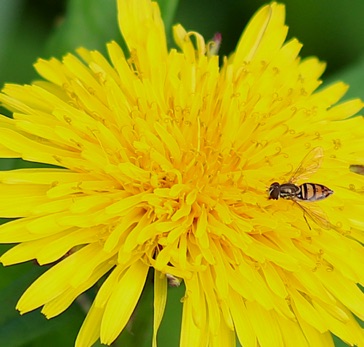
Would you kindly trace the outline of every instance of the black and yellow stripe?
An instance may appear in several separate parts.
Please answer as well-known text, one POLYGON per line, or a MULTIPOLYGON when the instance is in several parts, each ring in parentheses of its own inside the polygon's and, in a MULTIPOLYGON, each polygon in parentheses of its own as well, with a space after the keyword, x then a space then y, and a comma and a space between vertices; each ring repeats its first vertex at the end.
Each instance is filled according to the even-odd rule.
POLYGON ((305 183, 299 186, 300 190, 300 191, 296 196, 298 199, 308 201, 318 201, 324 199, 333 193, 333 191, 325 186, 320 184, 310 183, 305 183))

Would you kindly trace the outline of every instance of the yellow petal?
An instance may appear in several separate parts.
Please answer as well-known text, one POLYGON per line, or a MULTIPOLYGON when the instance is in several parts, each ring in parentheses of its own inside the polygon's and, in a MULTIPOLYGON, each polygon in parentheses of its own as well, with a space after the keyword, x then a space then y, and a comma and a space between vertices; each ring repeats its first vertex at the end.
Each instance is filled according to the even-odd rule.
POLYGON ((64 255, 74 247, 86 244, 97 242, 99 239, 97 235, 97 229, 78 229, 74 230, 68 230, 65 232, 59 233, 46 239, 46 240, 41 239, 43 245, 41 249, 36 253, 36 258, 39 264, 47 264, 53 262, 57 260, 64 255))
POLYGON ((2 143, 9 149, 20 154, 22 158, 29 161, 33 161, 56 165, 59 164, 55 158, 57 156, 73 156, 71 152, 58 148, 54 145, 45 145, 33 140, 13 131, 4 128, 0 128, 0 136, 2 139, 2 143))
POLYGON ((255 332, 258 340, 261 347, 277 346, 284 346, 283 341, 282 335, 277 321, 275 318, 275 313, 272 311, 267 311, 262 308, 258 303, 254 302, 246 302, 246 306, 249 318, 255 332))
POLYGON ((308 346, 323 346, 334 347, 334 343, 332 337, 332 336, 328 331, 324 333, 321 333, 317 331, 314 327, 304 320, 302 318, 300 315, 297 315, 296 318, 299 324, 300 329, 301 329, 304 334, 306 339, 307 339, 308 346))
POLYGON ((209 345, 219 347, 217 346, 235 347, 236 345, 235 333, 234 330, 230 329, 225 323, 226 322, 222 320, 220 325, 218 329, 212 333, 211 334, 211 341, 209 345))
POLYGON ((274 265, 275 264, 266 263, 263 267, 262 269, 264 273, 267 282, 269 286, 275 294, 282 298, 286 298, 288 294, 287 291, 286 287, 283 282, 281 277, 277 271, 274 265))
POLYGON ((357 322, 353 316, 351 316, 349 321, 345 322, 342 322, 336 319, 328 313, 328 312, 318 305, 315 305, 315 307, 322 317, 322 318, 329 328, 331 332, 340 338, 345 342, 347 342, 352 345, 363 346, 364 336, 364 332, 361 326, 357 322))
MULTIPOLYGON (((184 297, 183 302, 182 323, 181 330, 180 347, 186 347, 195 346, 208 347, 208 334, 206 330, 207 329, 206 322, 198 328, 194 323, 193 314, 194 314, 192 305, 193 305, 192 300, 188 297, 184 297)), ((206 309, 200 306, 199 309, 206 309)))
MULTIPOLYGON (((206 301, 206 306, 208 310, 209 328, 211 334, 214 334, 220 327, 222 319, 218 302, 218 298, 213 290, 214 286, 213 276, 211 273, 211 269, 207 269, 207 270, 200 273, 199 278, 201 287, 201 301, 206 301)), ((203 320, 205 317, 202 316, 201 320, 203 320)), ((202 309, 202 314, 205 311, 202 309)), ((185 282, 188 283, 188 281, 185 282)))
POLYGON ((155 68, 160 72, 160 61, 165 61, 167 52, 166 37, 164 30, 164 25, 157 4, 146 0, 118 0, 118 15, 119 25, 129 50, 133 53, 134 49, 138 54, 138 61, 134 61, 137 67, 140 62, 140 71, 148 76, 155 68))
MULTIPOLYGON (((186 295, 188 295, 187 299, 192 302, 190 308, 188 304, 186 308, 191 309, 193 313, 190 319, 192 322, 185 322, 189 325, 192 325, 198 329, 204 330, 207 326, 205 327, 206 323, 206 319, 207 310, 205 298, 205 294, 202 289, 200 285, 199 277, 195 274, 190 278, 185 279, 186 291, 186 295)), ((216 316, 212 318, 216 321, 216 316)), ((216 306, 214 311, 216 314, 216 306)))
POLYGON ((91 347, 98 339, 100 335, 100 326, 104 312, 104 307, 98 307, 93 303, 83 323, 79 332, 75 343, 75 347, 91 347))
MULTIPOLYGON (((110 270, 113 265, 109 262, 105 262, 95 269, 89 279, 76 288, 70 287, 63 293, 59 296, 49 302, 45 304, 41 312, 49 319, 58 315, 68 308, 77 297, 79 296, 92 286, 104 275, 110 270)), ((87 298, 83 298, 82 296, 78 299, 81 301, 87 298)))
POLYGON ((46 195, 48 187, 45 185, 19 184, 19 185, 0 184, 0 213, 2 217, 9 218, 14 218, 30 216, 31 214, 32 207, 48 202, 46 195))
MULTIPOLYGON (((48 244, 53 242, 53 240, 57 242, 59 237, 62 237, 62 234, 64 235, 64 233, 60 233, 58 234, 52 235, 44 238, 38 239, 34 241, 23 242, 15 246, 9 250, 0 257, 1 261, 4 265, 8 265, 28 261, 37 258, 37 254, 41 251, 48 246, 48 244)), ((63 252, 56 258, 48 262, 54 261, 65 254, 72 246, 71 245, 68 249, 63 252)))
POLYGON ((76 287, 89 280, 97 266, 103 263, 101 259, 102 255, 97 257, 91 264, 86 261, 88 259, 94 258, 95 252, 101 246, 97 244, 90 244, 56 264, 41 276, 27 289, 18 302, 17 308, 22 314, 41 306, 67 291, 70 285, 76 287), (75 264, 88 264, 85 268, 81 267, 76 273, 74 270, 75 264))
POLYGON ((257 347, 257 341, 256 334, 250 321, 249 315, 242 297, 235 292, 231 290, 229 297, 229 303, 230 311, 232 315, 234 321, 235 329, 241 345, 248 347, 257 347))
POLYGON ((154 279, 154 310, 153 329, 153 333, 152 346, 157 347, 157 334, 160 324, 162 320, 165 308, 167 297, 167 280, 165 276, 159 272, 155 270, 154 279))
POLYGON ((324 323, 321 316, 316 310, 299 292, 291 290, 290 293, 293 303, 299 315, 307 322, 313 325, 318 331, 322 333, 327 331, 328 327, 324 323))
POLYGON ((319 271, 319 275, 323 283, 329 292, 330 292, 343 303, 356 315, 361 319, 364 319, 364 303, 361 290, 359 289, 357 285, 351 282, 343 282, 340 275, 335 271, 327 271, 320 268, 319 271))
POLYGON ((130 267, 120 279, 116 285, 105 307, 105 311, 101 322, 100 339, 102 343, 111 344, 123 329, 127 323, 139 299, 141 293, 144 286, 147 273, 149 267, 141 261, 137 261, 132 265, 130 267))
POLYGON ((234 64, 242 66, 244 61, 247 62, 251 61, 253 58, 259 60, 273 56, 281 46, 285 40, 288 29, 284 26, 285 10, 283 5, 273 4, 262 7, 255 15, 244 31, 236 50, 234 64))

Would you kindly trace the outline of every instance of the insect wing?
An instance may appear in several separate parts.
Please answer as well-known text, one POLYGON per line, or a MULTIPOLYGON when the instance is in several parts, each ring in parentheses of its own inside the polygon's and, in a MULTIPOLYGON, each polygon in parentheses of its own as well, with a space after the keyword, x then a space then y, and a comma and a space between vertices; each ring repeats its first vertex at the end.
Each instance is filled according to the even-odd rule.
POLYGON ((323 149, 320 147, 315 147, 305 156, 293 174, 289 181, 291 183, 293 183, 297 181, 304 181, 308 179, 312 174, 316 172, 321 165, 323 157, 323 149))
POLYGON ((331 229, 332 225, 328 220, 325 213, 324 212, 317 204, 312 204, 308 202, 309 206, 309 207, 302 203, 297 200, 293 200, 303 211, 305 216, 309 217, 312 221, 324 229, 331 229))

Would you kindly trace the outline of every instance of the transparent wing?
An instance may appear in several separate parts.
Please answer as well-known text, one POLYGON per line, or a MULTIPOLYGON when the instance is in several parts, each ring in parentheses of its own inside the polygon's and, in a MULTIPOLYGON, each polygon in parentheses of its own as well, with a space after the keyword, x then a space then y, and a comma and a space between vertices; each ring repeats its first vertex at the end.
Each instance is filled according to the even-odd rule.
POLYGON ((297 181, 306 181, 309 177, 310 176, 317 171, 320 166, 322 162, 323 156, 323 149, 320 147, 315 147, 305 156, 293 174, 289 181, 289 183, 293 183, 297 181))
MULTIPOLYGON (((310 219, 316 224, 325 229, 331 229, 332 225, 328 220, 325 213, 324 212, 317 204, 313 204, 309 203, 307 203, 311 205, 307 206, 295 199, 293 201, 303 210, 304 214, 304 218, 308 217, 310 219)), ((311 229, 310 224, 309 227, 311 229)), ((307 220, 306 221, 308 224, 307 220)))

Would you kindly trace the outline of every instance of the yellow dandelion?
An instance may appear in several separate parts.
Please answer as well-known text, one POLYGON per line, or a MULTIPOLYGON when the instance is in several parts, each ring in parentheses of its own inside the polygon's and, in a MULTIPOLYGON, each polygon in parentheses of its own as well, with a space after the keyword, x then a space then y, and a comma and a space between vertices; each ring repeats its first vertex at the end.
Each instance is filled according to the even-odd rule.
POLYGON ((57 262, 29 287, 18 302, 17 308, 22 314, 41 307, 45 316, 51 318, 63 312, 82 293, 107 273, 76 339, 76 346, 90 346, 99 339, 105 344, 111 344, 125 327, 140 297, 149 269, 154 268, 154 324, 153 347, 165 307, 168 279, 177 284, 182 278, 185 288, 180 346, 235 346, 237 338, 244 347, 267 346, 333 346, 332 333, 351 345, 364 346, 364 333, 356 318, 364 320, 364 297, 357 284, 364 284, 364 204, 364 177, 349 170, 351 165, 362 165, 364 161, 364 125, 362 117, 353 117, 364 105, 359 99, 335 105, 348 88, 341 82, 318 90, 324 67, 316 58, 299 59, 301 44, 295 39, 286 42, 285 6, 273 3, 260 9, 246 28, 233 55, 225 59, 220 67, 215 42, 207 43, 197 32, 186 32, 180 24, 173 28, 178 49, 167 50, 164 28, 157 4, 148 0, 118 0, 119 25, 129 51, 124 53, 114 41, 107 45, 109 60, 96 51, 78 50, 80 59, 70 53, 62 59, 39 60, 35 67, 44 80, 26 86, 6 85, 0 99, 13 113, 13 119, 0 117, 0 156, 54 165, 58 168, 24 169, 0 172, 0 216, 16 219, 0 226, 0 243, 19 243, 1 257, 1 263, 8 265, 35 259, 40 265, 57 262), (335 193, 318 202, 323 186, 335 193), (292 190, 301 187, 301 195, 292 195, 292 190), (315 201, 301 201, 315 193, 315 201), (278 191, 272 191, 272 182, 278 182, 278 191))

